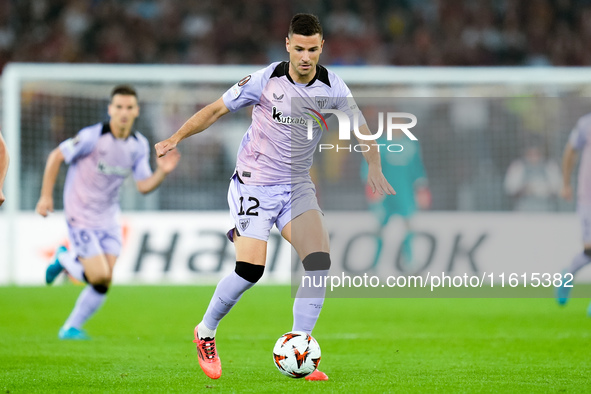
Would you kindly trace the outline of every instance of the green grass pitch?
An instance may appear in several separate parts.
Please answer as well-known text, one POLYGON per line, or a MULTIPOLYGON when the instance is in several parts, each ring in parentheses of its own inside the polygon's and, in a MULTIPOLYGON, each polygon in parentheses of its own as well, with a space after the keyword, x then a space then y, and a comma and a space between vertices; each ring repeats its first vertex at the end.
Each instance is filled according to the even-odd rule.
POLYGON ((566 307, 558 307, 553 299, 328 299, 314 333, 323 350, 320 368, 331 377, 328 382, 310 382, 287 378, 278 372, 272 362, 272 347, 277 338, 292 327, 290 288, 260 285, 250 290, 223 321, 217 333, 218 350, 223 364, 223 376, 218 380, 210 380, 200 370, 192 341, 193 327, 199 322, 213 292, 213 287, 114 286, 104 307, 85 327, 93 339, 85 342, 65 342, 57 339, 57 331, 69 313, 81 287, 64 285, 53 287, 0 287, 0 393, 167 392, 270 392, 311 392, 360 393, 399 392, 591 392, 591 318, 586 316, 587 299, 571 299, 566 307))

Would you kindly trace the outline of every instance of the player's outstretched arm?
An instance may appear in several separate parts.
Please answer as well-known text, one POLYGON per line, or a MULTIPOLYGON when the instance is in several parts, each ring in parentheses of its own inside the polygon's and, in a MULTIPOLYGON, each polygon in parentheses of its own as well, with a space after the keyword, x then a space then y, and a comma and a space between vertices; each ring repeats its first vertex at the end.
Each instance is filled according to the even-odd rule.
POLYGON ((568 141, 564 150, 562 162, 562 176, 563 184, 561 194, 562 198, 568 201, 571 201, 573 197, 573 192, 571 184, 571 176, 577 157, 577 152, 568 141))
POLYGON ((64 156, 58 146, 50 154, 47 160, 44 172, 40 198, 36 207, 36 212, 45 217, 49 214, 48 213, 54 211, 53 202, 53 192, 55 184, 61 165, 64 160, 64 156))
POLYGON ((9 155, 7 150, 6 145, 1 133, 0 134, 0 207, 6 199, 3 193, 3 184, 7 173, 9 162, 9 155))
POLYGON ((161 184, 168 174, 176 168, 181 156, 177 149, 173 149, 164 156, 157 158, 157 170, 148 178, 140 181, 136 181, 136 187, 142 194, 146 194, 156 189, 161 184))
MULTIPOLYGON (((380 154, 376 146, 370 145, 370 150, 363 152, 364 157, 368 163, 368 172, 367 183, 373 193, 395 195, 396 193, 383 174, 381 164, 380 154)), ((359 133, 366 135, 372 135, 366 124, 359 127, 359 133)), ((360 140, 358 137, 358 141, 365 144, 367 142, 360 140)))
POLYGON ((168 152, 174 149, 180 141, 190 136, 198 133, 206 129, 218 120, 222 116, 228 113, 229 111, 221 97, 219 99, 203 108, 196 113, 183 124, 179 130, 175 132, 172 136, 165 140, 157 143, 155 146, 157 157, 162 157, 168 152))

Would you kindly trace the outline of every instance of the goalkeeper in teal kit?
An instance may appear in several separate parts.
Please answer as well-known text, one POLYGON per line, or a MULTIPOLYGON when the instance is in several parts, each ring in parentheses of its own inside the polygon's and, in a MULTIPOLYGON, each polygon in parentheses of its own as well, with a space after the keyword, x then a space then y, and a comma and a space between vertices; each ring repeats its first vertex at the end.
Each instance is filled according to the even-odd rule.
MULTIPOLYGON (((392 216, 400 216, 404 221, 406 232, 402 245, 402 256, 406 264, 410 265, 413 259, 412 248, 412 240, 414 235, 411 220, 417 209, 428 209, 431 204, 431 195, 428 187, 427 178, 423 163, 419 141, 410 140, 399 130, 394 132, 393 140, 389 141, 382 137, 375 142, 382 145, 380 151, 383 174, 389 182, 396 182, 396 195, 382 195, 366 192, 366 196, 370 211, 376 216, 379 226, 377 237, 377 247, 372 267, 376 267, 380 258, 384 239, 387 235, 384 230, 392 216), (390 151, 386 149, 386 145, 399 145, 390 151)), ((368 165, 364 162, 361 167, 361 177, 365 180, 367 179, 368 165)))

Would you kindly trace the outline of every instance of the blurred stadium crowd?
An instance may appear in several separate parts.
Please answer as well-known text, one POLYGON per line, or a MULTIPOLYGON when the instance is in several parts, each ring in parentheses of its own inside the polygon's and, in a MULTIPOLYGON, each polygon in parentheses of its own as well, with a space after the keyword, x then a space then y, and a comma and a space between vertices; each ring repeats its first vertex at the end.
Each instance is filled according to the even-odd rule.
POLYGON ((591 1, 587 0, 350 0, 303 0, 292 2, 278 0, 220 1, 208 0, 190 1, 154 0, 5 0, 0 3, 0 67, 9 61, 28 62, 152 63, 167 64, 261 64, 285 58, 283 40, 292 14, 296 12, 313 12, 320 16, 328 44, 323 55, 323 64, 490 66, 503 65, 591 65, 591 1))

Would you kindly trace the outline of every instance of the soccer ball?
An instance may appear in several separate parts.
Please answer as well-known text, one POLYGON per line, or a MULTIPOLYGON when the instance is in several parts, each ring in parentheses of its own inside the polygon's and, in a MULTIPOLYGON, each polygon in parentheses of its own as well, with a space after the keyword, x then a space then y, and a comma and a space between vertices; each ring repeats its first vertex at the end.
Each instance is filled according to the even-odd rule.
POLYGON ((310 374, 316 370, 321 358, 321 351, 317 341, 307 333, 300 331, 287 332, 279 338, 274 346, 273 353, 274 363, 281 373, 287 376, 295 378, 301 378, 310 374))

